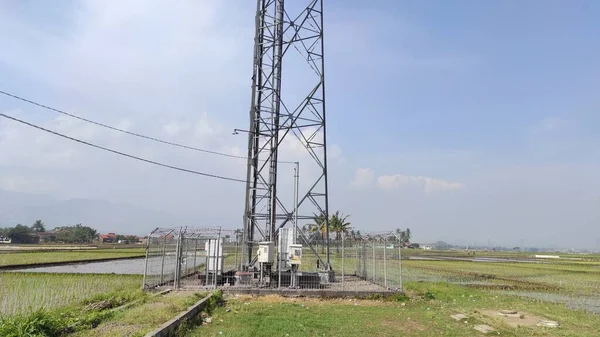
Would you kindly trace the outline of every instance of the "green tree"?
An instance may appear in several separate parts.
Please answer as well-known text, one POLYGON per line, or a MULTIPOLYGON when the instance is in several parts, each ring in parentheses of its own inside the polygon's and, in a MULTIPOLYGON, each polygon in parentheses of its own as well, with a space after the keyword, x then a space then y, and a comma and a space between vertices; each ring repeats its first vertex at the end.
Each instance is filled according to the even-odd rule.
POLYGON ((56 241, 60 242, 69 243, 92 243, 96 239, 98 234, 96 230, 90 227, 79 224, 73 226, 69 226, 59 227, 55 229, 56 237, 56 241))
POLYGON ((410 244, 411 232, 409 228, 405 229, 407 230, 396 229, 396 231, 395 235, 398 239, 400 245, 405 246, 411 245, 410 244))
MULTIPOLYGON (((326 229, 325 212, 322 212, 318 214, 313 214, 313 223, 309 224, 309 231, 311 234, 311 239, 319 239, 322 243, 325 239, 327 230, 326 229)), ((325 247, 324 242, 322 245, 322 253, 324 253, 325 247)))
POLYGON ((19 224, 14 227, 8 229, 7 236, 8 237, 12 240, 12 243, 33 243, 34 239, 31 235, 31 230, 29 227, 19 224))
POLYGON ((351 223, 347 221, 349 215, 344 215, 337 211, 330 217, 329 223, 331 232, 335 233, 336 250, 339 254, 339 242, 341 241, 342 235, 345 235, 349 231, 351 227, 351 223))
POLYGON ((34 224, 31 226, 31 230, 34 232, 43 232, 47 231, 45 229, 44 223, 40 220, 36 220, 34 224))

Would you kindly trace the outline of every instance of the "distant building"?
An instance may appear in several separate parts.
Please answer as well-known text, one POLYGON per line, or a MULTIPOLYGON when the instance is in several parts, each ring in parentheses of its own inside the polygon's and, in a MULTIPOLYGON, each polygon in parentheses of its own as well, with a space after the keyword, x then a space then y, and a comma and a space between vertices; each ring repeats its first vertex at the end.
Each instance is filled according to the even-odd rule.
POLYGON ((420 248, 426 250, 431 250, 433 249, 433 245, 427 244, 422 244, 421 243, 420 248))
POLYGON ((31 234, 38 237, 39 239, 39 243, 43 243, 54 242, 56 239, 56 234, 53 232, 38 232, 33 234, 31 234))
POLYGON ((100 242, 103 243, 113 243, 117 242, 117 238, 116 240, 117 235, 114 233, 109 233, 107 234, 99 234, 98 237, 100 242))

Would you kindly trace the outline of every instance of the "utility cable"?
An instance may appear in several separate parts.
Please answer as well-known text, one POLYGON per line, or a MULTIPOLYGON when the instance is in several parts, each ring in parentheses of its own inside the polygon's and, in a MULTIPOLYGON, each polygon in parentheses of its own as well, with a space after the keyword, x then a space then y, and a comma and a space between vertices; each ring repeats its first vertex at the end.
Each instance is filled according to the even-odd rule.
MULTIPOLYGON (((54 108, 16 95, 0 90, 0 94, 49 110, 83 121, 119 132, 145 139, 161 143, 186 149, 216 155, 233 158, 243 159, 248 160, 248 157, 244 156, 233 155, 225 153, 203 149, 168 141, 161 139, 129 131, 98 122, 54 108)), ((294 164, 296 162, 278 161, 278 163, 294 164)))
POLYGON ((0 112, 0 116, 14 121, 52 134, 57 136, 83 144, 99 149, 123 156, 133 159, 156 165, 180 171, 213 178, 231 181, 246 183, 246 180, 211 174, 183 168, 162 163, 146 159, 111 149, 68 136, 42 127, 16 118, 0 112))

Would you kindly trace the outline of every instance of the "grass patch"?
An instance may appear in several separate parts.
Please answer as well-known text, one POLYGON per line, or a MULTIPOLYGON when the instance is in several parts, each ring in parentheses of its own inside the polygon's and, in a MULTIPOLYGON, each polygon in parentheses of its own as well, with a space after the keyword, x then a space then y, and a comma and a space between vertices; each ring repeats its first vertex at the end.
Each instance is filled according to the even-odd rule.
MULTIPOLYGON (((100 337, 119 336, 143 336, 147 333, 158 327, 200 300, 201 298, 206 297, 209 293, 193 293, 192 292, 173 292, 162 296, 148 297, 144 302, 129 309, 117 312, 95 328, 75 333, 73 337, 87 337, 96 336, 100 337)), ((193 322, 184 322, 179 328, 177 333, 179 336, 183 335, 192 327, 199 322, 191 321, 193 322)), ((219 300, 218 296, 210 299, 207 310, 211 311, 219 300)))
POLYGON ((112 317, 115 313, 109 310, 112 307, 143 298, 148 296, 139 290, 130 292, 120 291, 104 294, 101 296, 95 296, 79 303, 78 304, 51 310, 38 309, 29 313, 21 313, 10 316, 0 316, 0 336, 7 337, 21 337, 64 336, 78 331, 92 329, 99 325, 101 322, 112 317), (99 303, 109 303, 109 305, 95 305, 99 303))
POLYGON ((408 282, 405 286, 407 296, 411 299, 406 301, 337 299, 328 300, 305 298, 286 298, 275 296, 256 297, 238 296, 228 298, 224 306, 217 307, 212 314, 212 322, 195 328, 186 336, 264 336, 268 335, 287 336, 354 336, 358 334, 367 336, 474 336, 479 334, 472 327, 478 324, 487 324, 493 327, 503 336, 596 336, 600 328, 600 317, 576 310, 570 310, 562 305, 528 300, 516 296, 506 295, 444 283, 408 282), (560 322, 562 328, 552 329, 537 327, 510 327, 501 320, 482 314, 485 310, 513 309, 560 322), (468 315, 467 323, 454 321, 449 316, 456 313, 464 313, 468 315))

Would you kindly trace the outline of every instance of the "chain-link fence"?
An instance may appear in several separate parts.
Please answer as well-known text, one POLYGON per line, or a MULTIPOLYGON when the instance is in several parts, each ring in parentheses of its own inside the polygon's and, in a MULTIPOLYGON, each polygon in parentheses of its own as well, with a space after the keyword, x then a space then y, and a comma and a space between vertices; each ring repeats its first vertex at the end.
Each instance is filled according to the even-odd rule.
POLYGON ((219 228, 179 228, 177 229, 157 229, 149 235, 148 240, 144 284, 145 289, 167 286, 176 288, 219 287, 242 288, 250 289, 257 288, 343 291, 364 292, 397 291, 402 290, 402 275, 401 252, 399 246, 385 235, 371 236, 360 238, 338 234, 330 240, 328 250, 326 241, 314 235, 304 235, 308 239, 298 244, 291 229, 280 229, 277 242, 260 242, 255 245, 254 265, 250 267, 243 266, 242 241, 239 231, 226 231, 219 228))
POLYGON ((148 237, 143 285, 144 289, 154 288, 164 286, 177 288, 189 286, 209 286, 216 287, 220 282, 227 281, 225 276, 235 268, 238 251, 237 241, 230 236, 236 232, 223 230, 217 227, 209 228, 193 228, 185 227, 172 229, 156 229, 148 237))

